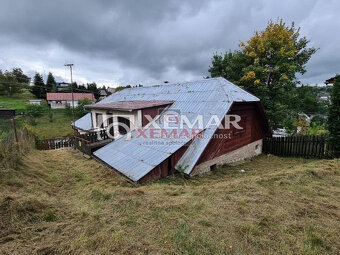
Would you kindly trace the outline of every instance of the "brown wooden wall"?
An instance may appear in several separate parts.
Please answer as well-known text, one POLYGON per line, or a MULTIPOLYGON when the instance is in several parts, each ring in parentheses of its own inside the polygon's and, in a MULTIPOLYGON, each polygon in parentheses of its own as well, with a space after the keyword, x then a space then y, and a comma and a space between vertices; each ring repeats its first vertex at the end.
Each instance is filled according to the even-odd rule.
MULTIPOLYGON (((264 116, 261 106, 257 103, 234 103, 228 114, 235 115, 239 115, 246 120, 242 124, 245 128, 244 132, 240 132, 234 128, 228 129, 218 129, 216 132, 217 135, 222 135, 231 133, 231 138, 227 139, 213 138, 209 143, 207 147, 201 156, 197 164, 204 162, 239 148, 257 140, 262 139, 267 131, 267 121, 264 116)), ((174 167, 185 152, 191 143, 191 141, 171 155, 171 170, 168 172, 168 159, 165 160, 140 180, 140 182, 159 179, 166 176, 173 174, 175 171, 174 167)), ((145 114, 155 113, 155 117, 159 113, 159 109, 153 109, 149 108, 147 109, 143 109, 143 111, 150 109, 150 113, 145 114)))
POLYGON ((266 132, 266 121, 261 112, 260 106, 256 103, 234 103, 231 109, 228 113, 230 115, 241 115, 241 125, 246 129, 242 132, 232 127, 229 129, 219 129, 216 131, 216 135, 228 135, 228 139, 218 138, 213 138, 210 142, 198 161, 197 165, 204 162, 232 151, 258 140, 263 138, 266 132), (242 123, 243 119, 244 123, 242 123))
POLYGON ((164 106, 158 106, 154 107, 146 108, 142 109, 142 125, 143 127, 149 123, 149 120, 144 116, 146 115, 150 115, 152 118, 153 119, 162 112, 165 108, 164 106))
POLYGON ((143 182, 151 180, 156 180, 166 176, 171 175, 175 173, 175 166, 179 160, 183 155, 187 149, 191 142, 191 141, 185 145, 178 150, 173 154, 170 156, 171 164, 171 169, 169 172, 168 169, 169 158, 168 158, 161 163, 140 180, 140 182, 143 182))

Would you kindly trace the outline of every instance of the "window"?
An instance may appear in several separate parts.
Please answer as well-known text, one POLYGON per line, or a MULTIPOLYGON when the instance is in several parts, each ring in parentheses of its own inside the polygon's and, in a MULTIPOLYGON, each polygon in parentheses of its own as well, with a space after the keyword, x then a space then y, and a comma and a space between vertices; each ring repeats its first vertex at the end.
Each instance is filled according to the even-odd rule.
POLYGON ((242 129, 239 129, 233 126, 233 134, 235 135, 239 135, 245 133, 246 129, 246 116, 241 116, 241 120, 237 123, 241 128, 242 129))
POLYGON ((103 119, 103 115, 99 113, 96 113, 96 121, 97 127, 103 128, 104 126, 103 119))
POLYGON ((127 118, 122 117, 118 117, 118 125, 119 125, 118 127, 119 133, 123 135, 130 131, 130 120, 127 118))

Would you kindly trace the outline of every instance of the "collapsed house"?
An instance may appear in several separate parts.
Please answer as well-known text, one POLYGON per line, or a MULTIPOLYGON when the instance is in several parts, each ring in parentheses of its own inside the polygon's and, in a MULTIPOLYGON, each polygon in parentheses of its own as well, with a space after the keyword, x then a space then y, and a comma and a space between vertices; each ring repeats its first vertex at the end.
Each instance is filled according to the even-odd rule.
POLYGON ((93 157, 106 164, 131 180, 135 182, 158 179, 173 174, 176 170, 190 176, 198 175, 213 170, 219 165, 235 162, 258 155, 262 150, 262 140, 268 130, 268 124, 259 99, 237 86, 223 78, 212 78, 199 81, 143 87, 128 88, 113 94, 99 102, 87 107, 92 111, 75 122, 73 127, 80 132, 93 132, 105 129, 113 140, 93 153, 93 157))

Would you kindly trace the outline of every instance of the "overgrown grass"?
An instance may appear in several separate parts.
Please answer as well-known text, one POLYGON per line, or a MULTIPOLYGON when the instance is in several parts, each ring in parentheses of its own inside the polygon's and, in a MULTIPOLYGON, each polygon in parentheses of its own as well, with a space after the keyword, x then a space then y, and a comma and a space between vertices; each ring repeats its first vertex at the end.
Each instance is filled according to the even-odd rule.
POLYGON ((21 166, 24 155, 34 148, 34 139, 22 128, 17 129, 17 134, 18 142, 15 142, 13 132, 0 132, 0 170, 8 168, 12 169, 16 169, 21 166))
MULTIPOLYGON (((18 127, 25 126, 25 128, 29 129, 32 134, 41 139, 59 136, 66 136, 73 133, 73 131, 71 127, 72 117, 65 109, 49 109, 45 103, 44 106, 44 114, 40 117, 18 116, 16 120, 18 127)), ((21 94, 15 95, 12 97, 4 96, 0 96, 0 104, 6 109, 13 109, 17 110, 17 114, 22 114, 26 112, 26 108, 29 104, 29 99, 33 99, 36 97, 28 91, 25 91, 21 94)), ((10 134, 12 131, 12 127, 10 122, 2 120, 0 120, 0 134, 5 132, 10 134)))
POLYGON ((64 110, 53 110, 52 112, 53 114, 52 121, 47 113, 40 117, 34 119, 34 126, 28 117, 25 119, 26 125, 29 129, 36 137, 41 139, 60 136, 66 136, 74 132, 71 126, 72 120, 72 116, 68 115, 64 110))
POLYGON ((310 160, 261 156, 242 165, 230 167, 226 166, 209 175, 187 180, 177 176, 142 185, 133 185, 111 170, 93 160, 86 159, 76 152, 68 150, 33 152, 26 157, 23 167, 17 170, 5 169, 0 172, 0 251, 6 254, 176 254, 338 254, 340 250, 339 230, 340 186, 340 160, 310 160), (241 168, 247 172, 241 173, 241 168))
POLYGON ((25 111, 26 107, 29 105, 29 101, 30 99, 34 99, 36 98, 33 94, 26 90, 25 89, 22 93, 11 96, 13 97, 4 96, 0 96, 0 105, 1 105, 6 109, 14 109, 18 112, 16 113, 21 113, 25 111))

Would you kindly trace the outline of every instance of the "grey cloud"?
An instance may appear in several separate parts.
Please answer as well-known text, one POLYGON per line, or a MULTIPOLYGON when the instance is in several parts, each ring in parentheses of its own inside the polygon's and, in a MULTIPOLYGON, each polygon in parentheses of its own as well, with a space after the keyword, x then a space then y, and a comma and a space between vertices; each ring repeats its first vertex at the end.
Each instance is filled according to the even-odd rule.
MULTIPOLYGON (((322 75, 328 76, 340 69, 339 58, 333 52, 339 49, 340 41, 336 34, 339 29, 340 22, 335 19, 337 10, 340 6, 336 1, 307 0, 297 1, 290 0, 286 1, 258 0, 231 1, 215 0, 209 1, 199 0, 179 1, 181 0, 165 1, 148 0, 140 1, 112 1, 106 0, 100 1, 80 0, 68 1, 64 0, 52 1, 37 0, 33 1, 23 1, 3 0, 0 12, 0 40, 12 41, 23 48, 38 50, 53 51, 56 44, 64 49, 62 53, 70 55, 63 58, 73 57, 80 61, 79 73, 89 80, 118 80, 124 83, 139 83, 145 80, 176 80, 205 76, 214 52, 222 52, 237 48, 239 41, 248 39, 255 30, 263 29, 269 19, 283 18, 288 22, 296 21, 296 25, 301 26, 303 35, 307 35, 315 45, 321 49, 308 66, 308 72, 302 79, 308 82, 316 78, 315 83, 320 82, 322 75), (333 44, 324 39, 328 28, 333 35, 333 44)), ((45 58, 41 56, 34 61, 48 62, 49 67, 56 65, 60 66, 61 56, 49 56, 45 58)), ((4 56, 3 59, 15 59, 19 63, 24 56, 14 54, 17 48, 9 49, 11 56, 4 56)), ((6 54, 5 45, 0 45, 0 51, 6 54)))

